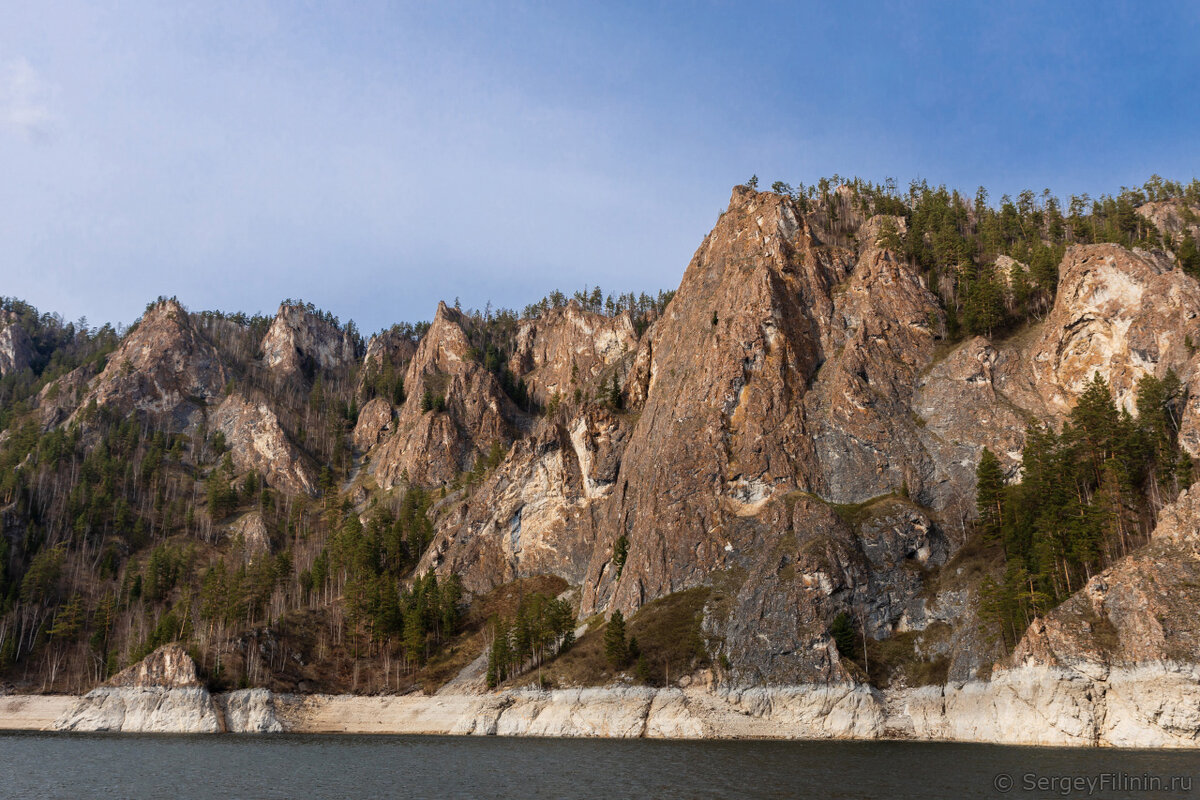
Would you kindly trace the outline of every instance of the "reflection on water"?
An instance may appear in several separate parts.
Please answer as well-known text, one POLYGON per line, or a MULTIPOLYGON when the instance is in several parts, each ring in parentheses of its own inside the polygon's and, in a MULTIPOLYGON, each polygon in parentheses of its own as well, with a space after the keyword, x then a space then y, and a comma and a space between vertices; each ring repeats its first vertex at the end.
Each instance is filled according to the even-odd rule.
POLYGON ((684 741, 472 738, 413 736, 269 736, 73 735, 0 734, 0 796, 40 798, 114 797, 147 798, 381 798, 390 797, 605 798, 910 798, 1057 797, 1156 798, 1200 796, 1200 752, 1031 748, 960 744, 885 742, 684 741))

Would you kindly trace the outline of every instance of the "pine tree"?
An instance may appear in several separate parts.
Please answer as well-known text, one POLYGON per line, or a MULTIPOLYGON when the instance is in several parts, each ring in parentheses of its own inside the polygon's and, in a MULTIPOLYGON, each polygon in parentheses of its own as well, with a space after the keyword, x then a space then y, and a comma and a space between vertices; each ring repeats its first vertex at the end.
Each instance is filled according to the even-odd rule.
POLYGON ((977 482, 977 499, 978 527, 985 541, 991 543, 1002 541, 1004 520, 1003 510, 1005 483, 1003 472, 999 461, 989 448, 984 447, 976 472, 977 482))
POLYGON ((626 638, 626 625, 623 615, 619 610, 615 610, 612 614, 605 630, 604 639, 605 658, 614 669, 621 669, 628 660, 628 644, 626 638))

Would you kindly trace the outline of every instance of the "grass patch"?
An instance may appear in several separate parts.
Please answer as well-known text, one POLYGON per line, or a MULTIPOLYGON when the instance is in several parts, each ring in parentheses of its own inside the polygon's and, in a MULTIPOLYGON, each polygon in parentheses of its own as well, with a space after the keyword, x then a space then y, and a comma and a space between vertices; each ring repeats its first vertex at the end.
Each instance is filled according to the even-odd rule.
MULTIPOLYGON (((645 661, 640 676, 636 660, 615 669, 606 660, 604 650, 604 632, 608 623, 593 624, 572 648, 542 668, 542 679, 545 684, 560 687, 570 687, 602 685, 617 679, 624 674, 650 685, 666 685, 709 664, 709 658, 701 627, 704 605, 712 591, 707 587, 697 587, 660 598, 642 607, 626 624, 629 639, 635 638, 645 661)), ((514 680, 518 684, 529 683, 529 674, 514 680)))
MULTIPOLYGON (((889 501, 901 499, 899 494, 895 492, 890 492, 858 503, 846 504, 829 504, 832 510, 849 526, 855 529, 864 522, 881 513, 880 505, 889 501)), ((887 508, 892 508, 889 502, 887 508)))
MULTIPOLYGON (((925 631, 906 631, 882 640, 868 639, 867 645, 866 676, 870 683, 877 688, 886 688, 896 682, 909 686, 940 685, 946 682, 951 661, 945 656, 937 656, 928 660, 918 653, 917 646, 922 639, 931 634, 937 636, 940 632, 938 625, 950 629, 942 623, 936 623, 925 631)), ((864 665, 861 660, 855 663, 861 669, 864 665)))

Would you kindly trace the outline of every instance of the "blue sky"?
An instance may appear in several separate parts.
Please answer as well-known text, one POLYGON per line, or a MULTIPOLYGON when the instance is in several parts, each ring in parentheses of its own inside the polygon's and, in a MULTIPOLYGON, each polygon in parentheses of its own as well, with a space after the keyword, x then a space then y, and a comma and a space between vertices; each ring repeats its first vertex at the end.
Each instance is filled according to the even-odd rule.
POLYGON ((969 191, 983 183, 994 198, 1026 188, 1095 194, 1141 183, 1152 173, 1187 181, 1200 174, 1200 7, 1198 3, 617 3, 197 3, 8 2, 0 12, 0 290, 74 319, 131 322, 153 296, 177 294, 188 307, 271 312, 283 297, 303 297, 370 332, 399 320, 429 319, 438 299, 520 307, 557 287, 567 291, 589 284, 620 291, 672 288, 735 185, 755 172, 765 181, 811 182, 825 174, 924 179, 969 191))

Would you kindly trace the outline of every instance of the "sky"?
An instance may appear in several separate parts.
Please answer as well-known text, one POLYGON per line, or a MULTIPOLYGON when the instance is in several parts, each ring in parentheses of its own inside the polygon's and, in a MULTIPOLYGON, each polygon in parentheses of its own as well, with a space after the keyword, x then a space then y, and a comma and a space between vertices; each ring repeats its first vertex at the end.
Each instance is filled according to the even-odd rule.
POLYGON ((995 198, 1027 188, 1096 195, 1143 183, 1152 173, 1187 182, 1200 172, 1200 3, 728 2, 281 2, 73 2, 0 0, 0 291, 71 319, 129 324, 157 295, 177 296, 188 308, 272 313, 283 298, 303 298, 370 333, 398 321, 431 319, 438 300, 519 308, 557 288, 567 292, 598 284, 607 292, 672 289, 736 185, 751 177, 809 184, 834 173, 877 181, 922 179, 972 193, 983 184, 995 198))

